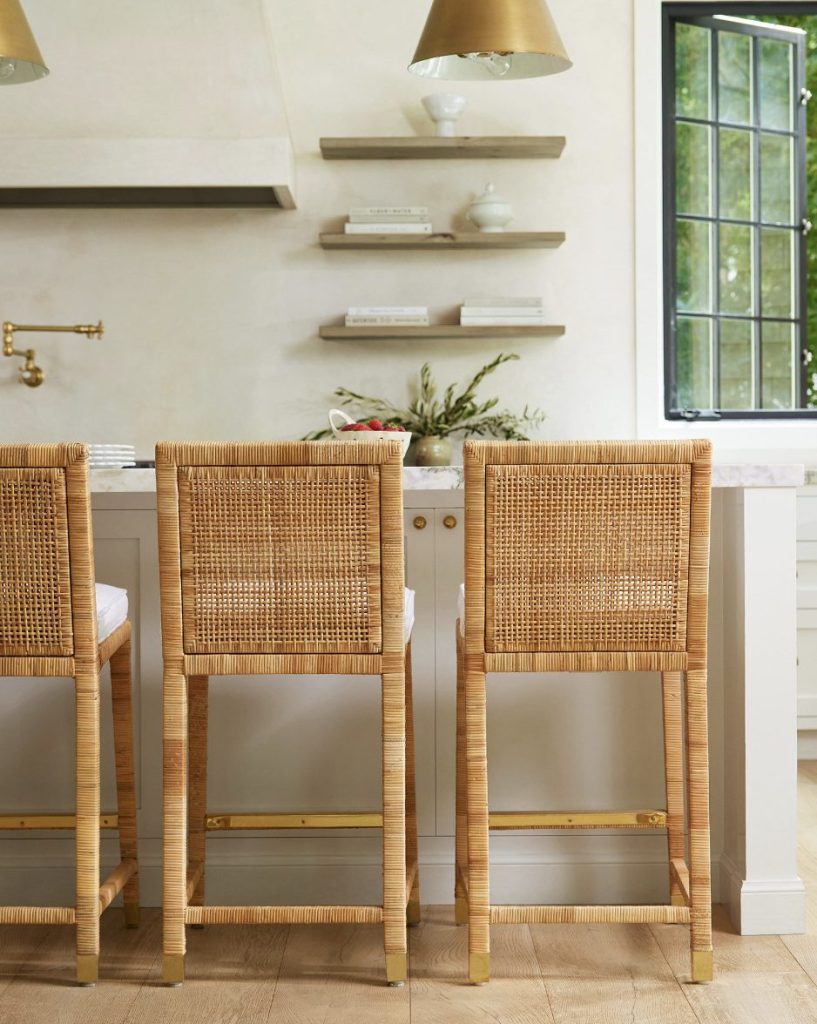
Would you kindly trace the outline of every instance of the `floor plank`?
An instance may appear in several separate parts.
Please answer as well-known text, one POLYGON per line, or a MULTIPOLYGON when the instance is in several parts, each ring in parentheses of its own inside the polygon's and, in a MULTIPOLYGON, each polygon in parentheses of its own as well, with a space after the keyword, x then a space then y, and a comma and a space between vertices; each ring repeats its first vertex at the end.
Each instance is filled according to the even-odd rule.
MULTIPOLYGON (((100 982, 94 987, 82 988, 75 985, 75 931, 69 927, 50 927, 43 941, 37 944, 0 997, 0 1020, 5 1024, 117 1024, 124 1021, 141 987, 156 961, 161 939, 161 914, 155 910, 144 911, 142 923, 138 929, 125 929, 120 909, 114 909, 102 917, 101 929, 100 982)), ((17 931, 29 930, 22 926, 17 931)))
POLYGON ((554 1018, 556 1024, 611 1024, 625 1021, 631 1024, 696 1024, 696 1016, 647 925, 532 925, 530 929, 554 1018))
POLYGON ((136 995, 122 1024, 260 1024, 264 1024, 269 1018, 288 931, 288 926, 245 925, 241 926, 208 926, 203 929, 187 929, 186 983, 177 989, 165 986, 161 979, 161 956, 157 957, 149 978, 136 995))
POLYGON ((291 926, 280 970, 271 1019, 280 1024, 409 1024, 410 1016, 409 986, 391 987, 386 984, 382 928, 374 926, 336 925, 291 926))
POLYGON ((467 980, 468 959, 467 928, 454 925, 453 907, 425 908, 422 924, 410 930, 411 972, 411 1021, 426 1024, 479 1024, 485 1022, 508 1024, 552 1024, 553 1020, 528 926, 500 926, 492 929, 491 982, 483 986, 471 986, 467 980))

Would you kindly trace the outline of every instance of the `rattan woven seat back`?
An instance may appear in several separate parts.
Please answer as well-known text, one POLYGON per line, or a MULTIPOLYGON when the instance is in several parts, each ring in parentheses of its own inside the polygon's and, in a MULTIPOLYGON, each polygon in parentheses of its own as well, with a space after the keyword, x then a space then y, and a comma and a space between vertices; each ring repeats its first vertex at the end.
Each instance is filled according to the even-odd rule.
POLYGON ((309 442, 250 444, 159 444, 156 457, 165 681, 164 696, 164 977, 169 984, 183 981, 186 923, 383 922, 388 981, 402 983, 406 973, 406 923, 419 917, 409 645, 404 642, 402 464, 400 443, 357 445, 309 442), (206 804, 208 678, 216 674, 373 674, 381 677, 383 716, 383 804, 382 811, 348 814, 274 813, 209 815, 206 804), (204 906, 205 837, 208 829, 382 827, 384 858, 382 906, 204 906))
POLYGON ((469 922, 470 976, 476 982, 489 978, 489 923, 524 921, 691 922, 692 974, 699 981, 712 975, 706 702, 706 663, 711 454, 708 441, 678 442, 525 443, 467 442, 464 448, 466 500, 465 553, 465 623, 457 626, 457 781, 456 896, 458 922, 469 922), (581 812, 559 811, 489 813, 487 791, 485 676, 492 672, 591 671, 658 671, 662 676, 667 804, 666 810, 581 812), (666 906, 490 907, 488 887, 488 836, 490 828, 667 828, 671 904, 666 906), (684 804, 684 785, 688 791, 688 856, 684 804), (684 765, 682 705, 686 715, 686 770, 684 765))
POLYGON ((138 924, 138 879, 134 785, 130 650, 132 629, 127 619, 99 643, 86 446, 78 444, 0 445, 0 677, 72 677, 76 687, 76 814, 0 814, 0 829, 76 829, 76 898, 74 907, 0 907, 0 924, 75 924, 77 936, 77 981, 87 984, 97 981, 100 915, 123 890, 127 924, 138 924), (118 813, 100 815, 99 697, 101 668, 110 660, 111 673, 118 813), (100 826, 119 829, 121 863, 100 886, 100 826))

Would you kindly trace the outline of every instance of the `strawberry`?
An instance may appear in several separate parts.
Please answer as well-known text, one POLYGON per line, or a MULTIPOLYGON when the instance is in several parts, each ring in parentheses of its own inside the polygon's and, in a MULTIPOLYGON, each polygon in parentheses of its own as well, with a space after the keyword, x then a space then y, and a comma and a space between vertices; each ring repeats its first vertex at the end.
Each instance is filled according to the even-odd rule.
POLYGON ((383 431, 384 427, 383 423, 379 419, 375 418, 368 421, 368 425, 371 430, 376 431, 383 431))
POLYGON ((353 431, 370 431, 370 427, 365 423, 356 423, 350 426, 353 431))
POLYGON ((388 423, 383 429, 389 432, 395 432, 402 431, 405 429, 399 425, 392 423, 388 423))
POLYGON ((348 423, 340 428, 341 432, 345 432, 353 430, 357 424, 352 423, 348 423))

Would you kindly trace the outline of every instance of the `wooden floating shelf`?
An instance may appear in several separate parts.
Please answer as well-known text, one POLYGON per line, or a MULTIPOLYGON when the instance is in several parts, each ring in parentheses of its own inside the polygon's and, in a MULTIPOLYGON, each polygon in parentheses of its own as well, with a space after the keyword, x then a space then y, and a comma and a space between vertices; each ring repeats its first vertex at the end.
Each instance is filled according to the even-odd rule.
POLYGON ((565 240, 565 232, 468 232, 464 233, 441 232, 433 234, 363 234, 323 233, 320 237, 321 246, 325 249, 423 250, 456 249, 532 249, 555 248, 561 246, 565 240))
POLYGON ((477 158, 559 158, 564 148, 566 140, 564 136, 467 136, 450 138, 432 137, 383 137, 321 138, 320 146, 324 159, 434 159, 441 158, 454 159, 477 158))
POLYGON ((320 328, 320 337, 326 340, 378 340, 451 338, 456 339, 551 337, 562 336, 566 328, 562 325, 489 325, 469 326, 454 324, 438 324, 425 326, 414 325, 324 326, 320 328))

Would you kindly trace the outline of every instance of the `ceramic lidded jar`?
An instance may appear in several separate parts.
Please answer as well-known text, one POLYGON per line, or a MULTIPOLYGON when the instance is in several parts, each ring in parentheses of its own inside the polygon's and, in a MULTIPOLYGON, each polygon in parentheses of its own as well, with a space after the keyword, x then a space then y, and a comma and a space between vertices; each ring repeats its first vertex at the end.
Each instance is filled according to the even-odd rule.
POLYGON ((495 233, 504 231, 507 224, 514 219, 513 210, 509 202, 497 194, 493 183, 488 183, 482 195, 473 201, 467 213, 468 219, 478 227, 481 232, 495 233))

